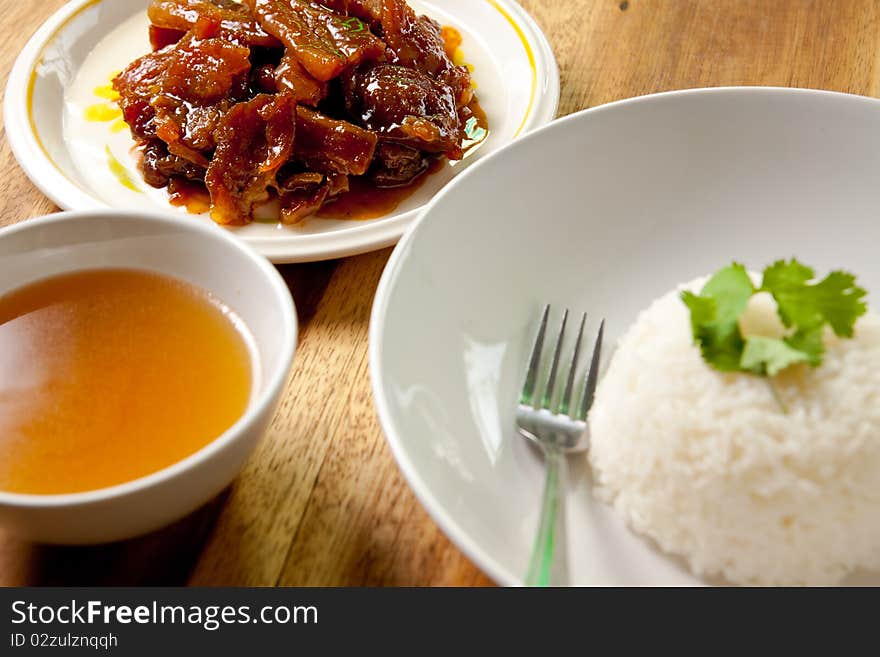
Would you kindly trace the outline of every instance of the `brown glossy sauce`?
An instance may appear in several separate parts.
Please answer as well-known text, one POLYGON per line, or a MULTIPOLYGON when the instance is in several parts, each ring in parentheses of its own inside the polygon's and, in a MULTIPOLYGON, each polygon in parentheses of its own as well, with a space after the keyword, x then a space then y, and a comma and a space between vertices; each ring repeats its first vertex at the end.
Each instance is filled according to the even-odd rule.
POLYGON ((446 157, 433 160, 427 170, 408 185, 394 188, 379 188, 364 179, 356 177, 350 178, 350 190, 324 205, 315 216, 326 218, 357 220, 366 220, 378 218, 392 212, 419 189, 432 174, 440 170, 447 162, 446 157))
POLYGON ((203 183, 177 179, 172 179, 169 184, 168 188, 169 194, 169 202, 176 207, 182 207, 186 208, 188 212, 195 214, 202 214, 209 211, 211 206, 211 202, 210 195, 206 187, 203 183))
MULTIPOLYGON (((441 170, 449 161, 445 158, 438 158, 432 162, 427 170, 409 185, 393 188, 377 188, 366 180, 355 177, 350 177, 350 191, 324 205, 315 217, 355 220, 366 220, 373 219, 389 214, 398 208, 400 204, 409 198, 435 173, 441 170)), ((475 97, 468 106, 466 111, 473 119, 473 128, 469 133, 474 136, 464 142, 465 158, 474 152, 488 137, 489 127, 487 115, 475 97)))
POLYGON ((0 490, 28 494, 56 494, 89 491, 127 482, 163 469, 191 455, 215 439, 239 419, 249 403, 254 374, 247 342, 230 312, 206 292, 183 281, 148 272, 104 268, 51 277, 0 296, 0 490))
MULTIPOLYGON (((361 221, 379 218, 393 212, 425 184, 428 178, 442 169, 449 161, 441 156, 433 161, 425 172, 408 185, 391 188, 378 188, 365 178, 354 176, 349 177, 350 190, 324 205, 314 216, 318 217, 361 221)), ((169 202, 174 206, 186 208, 190 213, 201 214, 209 211, 211 206, 210 196, 204 183, 173 179, 169 185, 169 202)), ((466 159, 489 137, 489 127, 487 115, 475 97, 463 113, 469 123, 468 137, 463 144, 466 159)))

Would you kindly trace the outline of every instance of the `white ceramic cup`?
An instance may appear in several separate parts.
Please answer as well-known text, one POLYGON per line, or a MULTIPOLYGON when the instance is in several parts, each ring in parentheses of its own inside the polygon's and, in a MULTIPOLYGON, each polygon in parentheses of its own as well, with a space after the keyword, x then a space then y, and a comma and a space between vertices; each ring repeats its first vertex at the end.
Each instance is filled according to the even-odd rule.
POLYGON ((93 268, 130 268, 153 271, 190 282, 214 294, 237 313, 253 335, 258 381, 246 412, 235 425, 194 454, 153 474, 108 488, 74 494, 34 495, 0 492, 0 526, 14 534, 33 541, 61 544, 90 544, 120 540, 155 530, 188 514, 221 492, 235 477, 271 421, 292 362, 297 339, 297 319, 290 293, 278 272, 264 259, 223 229, 195 221, 133 211, 112 210, 57 214, 28 221, 0 230, 0 295, 51 275, 93 268))

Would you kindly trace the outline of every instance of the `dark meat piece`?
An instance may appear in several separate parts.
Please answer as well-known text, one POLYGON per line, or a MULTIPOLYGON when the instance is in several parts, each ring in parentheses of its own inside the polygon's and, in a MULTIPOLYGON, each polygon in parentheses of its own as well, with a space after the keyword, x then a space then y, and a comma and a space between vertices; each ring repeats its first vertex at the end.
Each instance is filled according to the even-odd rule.
POLYGON ((273 37, 266 33, 256 21, 248 6, 229 0, 153 0, 148 9, 148 15, 153 25, 162 28, 186 32, 192 29, 200 18, 210 20, 219 30, 219 36, 246 46, 261 46, 275 48, 280 48, 281 44, 273 37))
POLYGON ((308 188, 312 188, 323 183, 325 179, 324 174, 299 170, 293 171, 287 171, 288 167, 283 167, 276 176, 276 186, 279 192, 292 192, 308 188))
POLYGON ((349 179, 347 175, 337 173, 323 174, 315 172, 303 171, 301 165, 287 164, 278 173, 276 187, 280 193, 289 192, 312 188, 325 182, 329 185, 329 198, 349 191, 349 179))
POLYGON ((378 146, 374 163, 370 171, 370 179, 377 187, 384 188, 406 186, 429 168, 429 160, 422 152, 404 145, 391 142, 382 142, 378 146))
POLYGON ((183 103, 171 96, 160 96, 153 102, 156 109, 156 135, 167 143, 169 151, 203 167, 208 167, 208 155, 215 149, 214 132, 222 118, 235 103, 230 100, 223 100, 213 105, 205 106, 193 106, 183 103))
POLYGON ((394 55, 394 62, 406 67, 415 69, 432 77, 449 86, 455 95, 456 107, 460 108, 468 104, 473 96, 470 74, 466 68, 455 66, 448 56, 440 25, 428 16, 417 16, 405 0, 381 0, 380 21, 383 29, 385 42, 394 55))
POLYGON ((158 188, 165 187, 173 177, 181 177, 191 180, 203 180, 205 175, 205 169, 168 152, 167 145, 159 139, 154 139, 144 144, 141 150, 142 155, 141 166, 145 181, 152 186, 158 188))
POLYGON ((167 188, 169 201, 173 206, 184 207, 190 212, 196 214, 202 214, 210 210, 211 205, 210 196, 203 180, 195 181, 189 180, 180 176, 170 178, 167 188))
POLYGON ((158 81, 157 92, 151 103, 155 113, 156 135, 167 143, 170 152, 203 167, 209 166, 207 154, 215 148, 214 132, 221 119, 237 99, 245 95, 250 67, 249 49, 219 38, 197 39, 191 34, 173 48, 173 54, 158 81))
POLYGON ((295 103, 289 95, 259 95, 251 101, 237 104, 222 119, 216 133, 217 147, 206 175, 206 183, 211 195, 213 220, 221 224, 242 224, 250 222, 254 205, 269 199, 268 187, 275 184, 275 178, 280 167, 292 156, 296 124, 295 103))
POLYGON ((181 40, 185 34, 185 32, 177 30, 158 27, 154 25, 150 25, 149 30, 149 35, 151 46, 154 51, 160 50, 181 40))
POLYGON ((300 0, 247 0, 258 20, 265 30, 279 39, 289 48, 312 77, 319 81, 326 82, 336 77, 345 70, 366 61, 377 61, 385 55, 385 44, 369 31, 368 26, 356 17, 340 15, 317 3, 300 0))
POLYGON ((328 95, 328 83, 319 81, 312 77, 300 62, 292 50, 288 49, 282 58, 281 62, 275 71, 276 88, 291 93, 297 101, 314 107, 328 95))
POLYGON ((176 44, 136 60, 113 81, 114 87, 120 94, 120 106, 134 137, 141 142, 158 136, 169 144, 170 151, 202 166, 207 166, 207 159, 198 152, 213 150, 212 133, 222 113, 226 111, 233 100, 244 95, 250 66, 249 49, 218 38, 198 39, 193 31, 176 44))
POLYGON ((418 16, 405 0, 382 0, 380 18, 386 43, 396 57, 396 63, 417 69, 436 77, 452 65, 447 55, 441 33, 440 25, 426 16, 418 16))
POLYGON ((160 51, 146 55, 134 61, 113 80, 113 87, 120 95, 119 103, 123 113, 123 117, 136 140, 147 140, 156 137, 154 121, 155 111, 151 104, 159 84, 159 80, 173 57, 173 48, 167 48, 160 51))
POLYGON ((215 103, 231 95, 241 94, 244 90, 242 84, 250 67, 250 50, 246 47, 237 45, 221 38, 211 38, 199 39, 192 38, 181 42, 174 48, 173 55, 160 79, 160 88, 156 91, 160 94, 174 96, 192 105, 207 105, 215 103))
POLYGON ((305 187, 289 193, 285 193, 281 198, 281 223, 288 225, 297 223, 318 211, 322 207, 328 196, 330 188, 328 182, 315 186, 305 187))
POLYGON ((382 4, 381 0, 347 0, 346 13, 370 21, 379 21, 381 17, 382 4))
POLYGON ((381 16, 381 12, 382 0, 321 0, 322 4, 338 14, 348 15, 357 17, 370 23, 374 23, 378 24, 381 16))
POLYGON ((300 105, 297 109, 295 158, 306 164, 309 169, 325 173, 336 173, 348 175, 363 175, 368 169, 373 158, 377 142, 377 135, 373 132, 344 121, 330 118, 300 105))
POLYGON ((359 119, 362 125, 378 133, 382 139, 404 143, 420 150, 437 153, 445 153, 452 159, 461 159, 462 128, 451 89, 426 75, 415 70, 397 65, 381 64, 372 68, 358 70, 344 82, 344 91, 348 112, 359 119))
POLYGON ((276 79, 276 67, 269 64, 263 64, 251 69, 251 85, 254 95, 261 93, 276 93, 278 90, 278 85, 276 79))
POLYGON ((297 223, 320 210, 327 200, 342 193, 349 191, 348 177, 341 174, 329 174, 324 181, 314 181, 313 174, 304 173, 299 175, 300 184, 290 191, 285 193, 280 197, 281 209, 281 223, 288 225, 297 223))
POLYGON ((461 66, 448 69, 439 75, 438 80, 450 87, 456 100, 456 106, 460 109, 465 107, 474 99, 474 90, 470 73, 466 67, 461 66))
POLYGON ((250 97, 262 93, 277 93, 276 69, 279 65, 285 51, 283 48, 275 49, 256 47, 251 47, 250 59, 251 63, 251 88, 250 97))
POLYGON ((327 181, 329 188, 328 198, 331 198, 349 191, 350 187, 349 177, 347 175, 336 173, 332 173, 327 175, 327 181))

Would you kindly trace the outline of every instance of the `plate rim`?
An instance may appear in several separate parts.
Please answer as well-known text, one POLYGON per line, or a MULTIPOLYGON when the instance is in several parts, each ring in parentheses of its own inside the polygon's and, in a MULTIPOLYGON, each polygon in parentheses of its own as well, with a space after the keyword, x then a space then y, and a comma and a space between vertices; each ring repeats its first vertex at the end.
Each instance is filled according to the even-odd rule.
MULTIPOLYGON (((31 99, 39 61, 46 47, 74 17, 105 0, 74 0, 65 4, 40 25, 21 50, 11 70, 4 94, 3 111, 8 143, 17 162, 28 178, 42 193, 63 210, 76 211, 103 209, 129 210, 138 208, 112 206, 94 197, 64 173, 54 160, 39 135, 31 113, 31 99)), ((241 237, 243 241, 276 264, 319 261, 366 253, 393 245, 400 239, 425 206, 406 212, 365 222, 353 222, 353 226, 306 235, 287 236, 283 244, 271 237, 241 237)), ((507 20, 523 42, 532 65, 532 98, 521 126, 511 142, 554 120, 558 110, 561 88, 559 68, 549 41, 534 19, 514 0, 485 0, 507 20)), ((174 217, 182 216, 177 211, 151 210, 174 217)))
POLYGON ((454 193, 458 185, 497 158, 506 156, 508 150, 525 147, 525 143, 542 137, 543 133, 577 121, 582 117, 614 110, 620 107, 636 104, 649 104, 668 97, 708 95, 757 95, 774 96, 785 95, 839 99, 849 102, 862 102, 880 109, 880 98, 842 92, 810 88, 767 86, 720 86, 681 89, 641 95, 618 100, 588 108, 566 115, 524 135, 475 163, 464 174, 455 178, 434 196, 421 210, 418 216, 392 253, 379 281, 371 314, 369 333, 369 364, 371 384, 376 413, 386 441, 402 475, 424 509, 452 543, 478 568, 498 585, 508 587, 523 587, 523 577, 503 566, 476 541, 468 533, 436 497, 407 453, 401 435, 396 429, 389 400, 385 393, 382 360, 384 330, 390 296, 397 282, 401 265, 426 220, 436 206, 444 202, 446 195, 454 193))

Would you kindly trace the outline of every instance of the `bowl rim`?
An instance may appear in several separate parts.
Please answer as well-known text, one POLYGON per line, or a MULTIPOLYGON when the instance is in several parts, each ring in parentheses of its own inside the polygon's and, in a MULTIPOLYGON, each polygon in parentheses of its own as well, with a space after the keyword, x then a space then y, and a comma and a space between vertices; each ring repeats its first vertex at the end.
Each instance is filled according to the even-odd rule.
POLYGON ((448 195, 456 193, 458 187, 499 158, 506 157, 509 151, 526 148, 532 142, 542 139, 545 132, 561 130, 570 123, 576 123, 585 117, 604 113, 632 105, 644 105, 684 96, 746 96, 822 98, 871 105, 880 110, 880 99, 856 94, 809 88, 769 86, 720 86, 680 89, 631 97, 584 109, 559 118, 524 135, 478 161, 454 179, 422 208, 418 216, 392 253, 379 281, 372 310, 369 334, 369 357, 371 384, 377 416, 387 442, 402 474, 424 509, 445 534, 474 564, 497 584, 504 586, 523 586, 522 577, 503 566, 476 541, 468 533, 445 507, 422 477, 418 468, 408 454, 402 432, 398 430, 385 389, 386 381, 382 365, 383 339, 390 297, 398 282, 399 268, 416 239, 425 220, 448 195))
MULTIPOLYGON (((270 411, 287 380, 296 350, 299 328, 295 305, 284 279, 269 261, 228 232, 216 226, 199 222, 187 222, 159 213, 131 210, 100 209, 56 213, 26 220, 0 229, 0 240, 19 233, 73 221, 100 218, 117 218, 128 221, 162 225, 172 230, 191 231, 226 243, 244 259, 255 265, 267 284, 269 294, 281 313, 282 352, 277 362, 262 369, 267 372, 264 384, 241 417, 229 428, 197 451, 184 458, 150 474, 108 487, 74 493, 48 494, 16 493, 0 490, 0 507, 22 509, 56 509, 94 504, 139 493, 145 490, 157 487, 183 476, 193 468, 209 461, 220 452, 240 438, 270 411)), ((68 270, 75 271, 89 269, 85 267, 68 270)), ((164 274, 174 276, 170 271, 164 274)))

